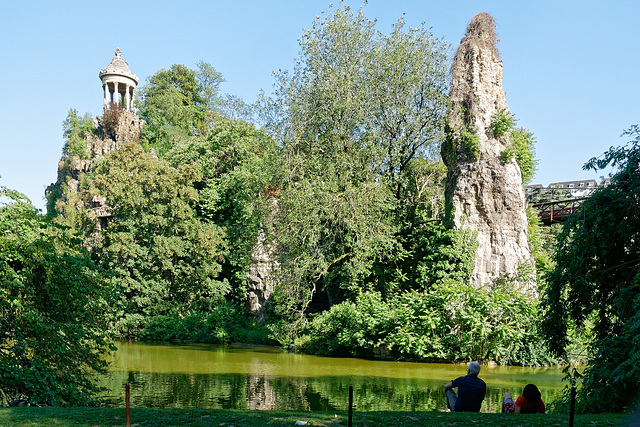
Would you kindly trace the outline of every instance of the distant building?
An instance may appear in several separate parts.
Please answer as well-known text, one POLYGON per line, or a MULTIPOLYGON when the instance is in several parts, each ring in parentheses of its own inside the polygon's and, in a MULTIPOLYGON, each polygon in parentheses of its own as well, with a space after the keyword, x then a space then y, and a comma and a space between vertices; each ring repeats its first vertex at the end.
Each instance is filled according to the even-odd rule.
POLYGON ((584 180, 570 181, 550 183, 548 188, 553 189, 560 189, 569 190, 572 198, 576 198, 585 197, 589 196, 598 186, 596 179, 590 179, 588 180, 584 180))
POLYGON ((609 177, 601 177, 600 187, 601 186, 606 187, 610 185, 611 181, 611 178, 609 177))
POLYGON ((531 185, 526 185, 525 188, 525 192, 527 193, 531 193, 537 190, 540 190, 546 188, 541 184, 535 184, 531 185))

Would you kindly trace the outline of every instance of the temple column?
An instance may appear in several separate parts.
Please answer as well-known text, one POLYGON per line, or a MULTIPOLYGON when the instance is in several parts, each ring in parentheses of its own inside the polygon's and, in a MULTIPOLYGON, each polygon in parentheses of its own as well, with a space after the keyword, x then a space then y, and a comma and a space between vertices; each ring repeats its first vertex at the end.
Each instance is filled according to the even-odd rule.
POLYGON ((110 94, 108 88, 108 83, 105 83, 103 87, 104 91, 104 99, 103 97, 104 105, 105 107, 109 105, 108 101, 109 99, 110 94))
POLYGON ((127 83, 126 88, 126 90, 124 98, 124 108, 129 111, 130 109, 130 87, 127 83))
POLYGON ((117 105, 119 105, 119 85, 117 81, 115 81, 114 84, 114 98, 113 103, 117 105))

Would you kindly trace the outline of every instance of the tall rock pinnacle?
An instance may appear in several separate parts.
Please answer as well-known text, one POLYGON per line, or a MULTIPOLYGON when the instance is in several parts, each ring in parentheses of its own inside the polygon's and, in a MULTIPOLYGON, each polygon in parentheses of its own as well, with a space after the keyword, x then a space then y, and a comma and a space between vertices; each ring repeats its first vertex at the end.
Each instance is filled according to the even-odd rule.
POLYGON ((495 23, 491 15, 483 12, 473 17, 467 28, 467 32, 456 53, 453 64, 450 91, 450 104, 447 123, 447 137, 442 149, 442 157, 448 169, 446 187, 446 198, 452 226, 457 229, 470 229, 477 233, 478 248, 476 253, 472 284, 477 287, 490 287, 499 276, 516 272, 519 265, 532 263, 527 238, 527 222, 521 170, 515 160, 502 161, 501 154, 507 147, 508 141, 495 135, 492 129, 492 120, 509 114, 502 85, 502 64, 496 44, 495 23))

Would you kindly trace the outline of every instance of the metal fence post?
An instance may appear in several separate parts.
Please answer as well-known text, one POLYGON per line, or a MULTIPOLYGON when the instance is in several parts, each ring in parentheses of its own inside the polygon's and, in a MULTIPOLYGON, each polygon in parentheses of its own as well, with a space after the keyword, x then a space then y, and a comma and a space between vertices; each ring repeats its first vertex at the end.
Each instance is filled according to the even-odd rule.
POLYGON ((570 409, 570 413, 569 426, 572 427, 574 426, 574 417, 575 409, 576 391, 576 387, 572 387, 570 395, 571 396, 570 409))
POLYGON ((130 427, 130 383, 126 383, 125 388, 126 411, 126 427, 130 427))

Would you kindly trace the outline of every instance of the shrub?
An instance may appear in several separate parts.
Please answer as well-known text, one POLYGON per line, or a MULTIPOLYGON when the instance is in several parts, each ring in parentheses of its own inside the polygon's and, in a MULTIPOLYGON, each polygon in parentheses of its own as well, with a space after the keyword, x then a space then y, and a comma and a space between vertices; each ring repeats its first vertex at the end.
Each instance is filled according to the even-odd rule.
POLYGON ((275 344, 269 337, 269 331, 265 325, 245 316, 242 309, 231 302, 224 302, 215 306, 210 313, 196 312, 186 315, 174 311, 151 318, 144 326, 139 335, 140 339, 157 340, 171 340, 175 339, 206 343, 228 344, 234 342, 240 342, 250 344, 275 344))
POLYGON ((308 338, 305 351, 316 354, 344 356, 357 356, 362 357, 371 356, 374 348, 378 347, 387 333, 388 321, 387 317, 390 313, 390 306, 383 301, 379 292, 363 292, 356 298, 356 302, 346 301, 334 306, 329 310, 318 315, 310 324, 306 332, 308 338))
POLYGON ((102 123, 106 138, 107 137, 116 140, 116 135, 118 126, 122 115, 124 110, 119 104, 115 103, 111 103, 109 108, 105 108, 102 118, 102 123))
POLYGON ((515 125, 515 119, 511 113, 505 109, 501 109, 494 114, 491 119, 490 128, 494 136, 499 139, 511 131, 515 125))
POLYGON ((537 166, 537 162, 535 159, 535 137, 533 133, 523 128, 514 129, 511 134, 512 138, 511 149, 514 157, 521 169, 523 183, 528 183, 536 172, 537 166))
POLYGON ((508 134, 510 137, 508 141, 504 141, 506 148, 501 154, 501 162, 506 163, 515 159, 521 170, 523 183, 528 183, 535 173, 537 168, 537 162, 535 159, 535 137, 532 132, 524 128, 516 128, 516 120, 514 116, 503 110, 501 110, 492 117, 491 129, 496 139, 508 134))
POLYGON ((538 327, 534 319, 538 318, 538 306, 536 301, 510 284, 504 283, 491 290, 476 289, 468 285, 449 281, 424 292, 412 291, 399 294, 385 302, 377 292, 362 293, 354 302, 347 301, 337 305, 313 319, 306 331, 305 351, 325 355, 370 357, 381 351, 397 359, 425 361, 444 360, 451 361, 466 360, 495 361, 501 364, 536 366, 547 365, 557 362, 548 356, 547 347, 539 338, 538 327))
POLYGON ((479 155, 479 136, 466 129, 461 132, 460 137, 463 146, 471 155, 473 159, 477 159, 479 155))

